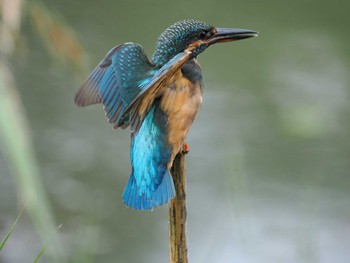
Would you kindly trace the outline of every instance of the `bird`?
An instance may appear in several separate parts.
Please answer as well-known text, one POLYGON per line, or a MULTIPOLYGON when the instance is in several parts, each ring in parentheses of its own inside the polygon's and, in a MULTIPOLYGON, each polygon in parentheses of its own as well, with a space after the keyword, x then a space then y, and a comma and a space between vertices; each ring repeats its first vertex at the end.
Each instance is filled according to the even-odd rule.
POLYGON ((111 49, 94 69, 75 95, 74 101, 76 105, 81 107, 101 103, 108 121, 114 129, 130 127, 131 138, 130 151, 131 173, 122 196, 123 201, 126 206, 137 210, 150 210, 166 204, 175 197, 176 192, 170 170, 175 156, 182 151, 187 152, 189 149, 185 139, 202 103, 203 84, 201 68, 197 61, 197 56, 214 44, 240 40, 257 36, 257 32, 253 30, 215 27, 205 22, 192 19, 187 19, 175 23, 169 27, 159 36, 153 56, 149 60, 141 44, 130 42, 118 45, 111 49))

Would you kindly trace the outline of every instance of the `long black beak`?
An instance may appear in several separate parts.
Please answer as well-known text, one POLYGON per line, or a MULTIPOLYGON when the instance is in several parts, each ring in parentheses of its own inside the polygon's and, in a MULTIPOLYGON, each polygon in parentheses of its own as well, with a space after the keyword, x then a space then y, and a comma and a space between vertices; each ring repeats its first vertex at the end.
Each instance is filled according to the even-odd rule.
POLYGON ((227 42, 244 39, 258 36, 258 32, 251 30, 242 29, 230 28, 216 28, 216 33, 210 37, 209 41, 209 45, 215 44, 216 43, 227 42))

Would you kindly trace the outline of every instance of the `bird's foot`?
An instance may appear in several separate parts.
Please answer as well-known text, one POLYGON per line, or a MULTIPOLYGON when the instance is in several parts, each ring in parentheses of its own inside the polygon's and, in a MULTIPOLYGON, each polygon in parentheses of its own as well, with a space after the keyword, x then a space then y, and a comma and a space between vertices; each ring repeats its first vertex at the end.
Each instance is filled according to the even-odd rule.
POLYGON ((184 154, 188 154, 190 150, 190 148, 188 144, 186 143, 184 143, 181 151, 183 155, 184 154))

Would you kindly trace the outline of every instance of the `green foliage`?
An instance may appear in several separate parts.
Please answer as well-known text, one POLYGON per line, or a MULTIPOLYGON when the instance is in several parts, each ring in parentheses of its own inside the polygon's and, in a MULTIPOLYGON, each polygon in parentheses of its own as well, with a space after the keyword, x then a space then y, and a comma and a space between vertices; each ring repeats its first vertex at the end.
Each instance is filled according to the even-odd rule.
MULTIPOLYGON (((52 208, 41 177, 39 165, 36 156, 30 133, 30 129, 22 103, 16 87, 15 76, 8 65, 8 61, 16 48, 15 44, 20 35, 20 22, 23 12, 28 12, 33 22, 32 24, 37 30, 39 34, 50 54, 55 54, 54 58, 63 57, 65 61, 73 65, 76 72, 78 73, 82 71, 85 59, 85 51, 80 45, 73 32, 57 15, 53 15, 40 1, 32 1, 23 8, 21 7, 22 2, 15 0, 3 0, 0 12, 2 16, 0 37, 0 140, 2 147, 0 148, 7 160, 16 184, 17 195, 20 199, 20 201, 27 200, 27 209, 36 230, 41 240, 46 244, 37 257, 35 261, 36 263, 46 251, 50 262, 65 262, 60 254, 60 248, 59 243, 52 238, 47 242, 49 236, 56 232, 56 224, 52 208), (47 250, 48 245, 53 242, 52 249, 47 250)), ((23 211, 23 208, 0 247, 1 250, 9 238, 23 211)))
POLYGON ((9 238, 15 227, 25 208, 25 205, 24 205, 11 227, 9 231, 4 239, 0 244, 0 251, 2 250, 5 244, 9 238))

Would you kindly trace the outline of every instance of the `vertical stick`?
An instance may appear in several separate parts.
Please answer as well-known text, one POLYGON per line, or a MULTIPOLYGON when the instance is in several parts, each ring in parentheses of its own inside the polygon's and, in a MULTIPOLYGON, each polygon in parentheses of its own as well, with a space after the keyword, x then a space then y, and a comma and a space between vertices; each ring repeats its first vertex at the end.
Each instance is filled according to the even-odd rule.
POLYGON ((169 237, 170 259, 170 263, 188 263, 187 235, 186 226, 187 213, 186 206, 186 173, 185 169, 186 165, 185 160, 185 154, 179 153, 175 158, 171 171, 175 186, 176 192, 176 196, 171 202, 169 208, 169 237))

